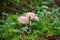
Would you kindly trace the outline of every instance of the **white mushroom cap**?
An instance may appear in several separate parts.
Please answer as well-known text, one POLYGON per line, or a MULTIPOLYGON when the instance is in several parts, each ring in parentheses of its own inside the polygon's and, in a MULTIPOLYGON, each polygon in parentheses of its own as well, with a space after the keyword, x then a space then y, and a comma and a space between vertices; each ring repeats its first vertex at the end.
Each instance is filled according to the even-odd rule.
POLYGON ((35 15, 33 12, 27 12, 26 15, 27 18, 34 19, 35 15))
POLYGON ((24 16, 20 16, 18 19, 18 22, 22 24, 29 24, 29 19, 28 18, 24 16))

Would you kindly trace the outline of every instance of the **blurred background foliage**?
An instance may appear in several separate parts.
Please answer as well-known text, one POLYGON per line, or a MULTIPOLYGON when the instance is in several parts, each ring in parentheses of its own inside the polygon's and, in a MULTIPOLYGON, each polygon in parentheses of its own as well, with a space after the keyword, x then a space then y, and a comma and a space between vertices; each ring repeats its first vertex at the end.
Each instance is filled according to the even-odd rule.
POLYGON ((59 35, 60 33, 60 10, 59 3, 60 1, 58 0, 59 1, 53 0, 0 0, 0 40, 44 40, 42 39, 47 40, 49 39, 47 38, 48 39, 44 39, 44 37, 39 38, 39 37, 36 36, 39 34, 54 34, 59 35), (22 15, 25 15, 26 12, 34 12, 39 18, 39 22, 34 22, 36 21, 32 22, 32 25, 30 25, 30 30, 32 31, 28 31, 29 29, 28 30, 29 24, 28 26, 22 25, 17 21, 18 17, 22 15), (24 31, 25 30, 27 31, 24 31))

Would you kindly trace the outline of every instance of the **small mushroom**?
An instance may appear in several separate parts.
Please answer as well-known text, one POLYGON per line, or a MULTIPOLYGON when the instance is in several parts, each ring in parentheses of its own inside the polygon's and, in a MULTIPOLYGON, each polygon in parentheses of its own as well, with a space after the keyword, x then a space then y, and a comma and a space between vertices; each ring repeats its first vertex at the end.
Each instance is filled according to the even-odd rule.
POLYGON ((24 16, 20 16, 18 19, 18 22, 22 24, 29 24, 29 19, 28 18, 24 16))
POLYGON ((32 20, 34 20, 35 14, 32 12, 27 12, 26 15, 26 17, 32 20))

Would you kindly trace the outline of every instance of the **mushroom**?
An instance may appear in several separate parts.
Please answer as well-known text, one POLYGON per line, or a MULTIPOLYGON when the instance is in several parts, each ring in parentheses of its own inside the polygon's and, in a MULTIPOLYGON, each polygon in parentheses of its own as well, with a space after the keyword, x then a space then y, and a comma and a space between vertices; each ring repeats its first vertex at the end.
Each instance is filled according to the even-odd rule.
POLYGON ((26 17, 32 20, 34 20, 35 14, 32 12, 27 12, 26 15, 26 17))
POLYGON ((25 16, 21 16, 18 18, 18 22, 22 24, 29 24, 29 19, 25 16))

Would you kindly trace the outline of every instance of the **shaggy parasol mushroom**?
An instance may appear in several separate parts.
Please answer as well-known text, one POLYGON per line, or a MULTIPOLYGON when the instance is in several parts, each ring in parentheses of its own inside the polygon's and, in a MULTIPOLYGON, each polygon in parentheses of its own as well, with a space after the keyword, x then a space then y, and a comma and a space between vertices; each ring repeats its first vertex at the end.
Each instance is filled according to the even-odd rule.
POLYGON ((39 18, 32 12, 27 12, 26 15, 26 17, 30 19, 31 20, 39 21, 39 18))
POLYGON ((21 16, 18 18, 18 22, 22 24, 27 24, 31 23, 31 20, 39 21, 39 18, 32 12, 27 12, 25 16, 21 16))
POLYGON ((24 16, 20 16, 18 19, 18 22, 22 24, 29 24, 29 19, 28 18, 24 16))
POLYGON ((27 12, 26 15, 26 17, 32 20, 34 20, 35 14, 31 12, 27 12))

